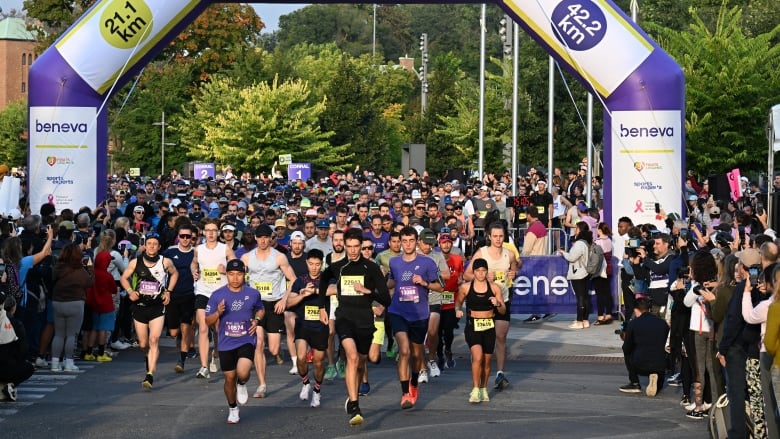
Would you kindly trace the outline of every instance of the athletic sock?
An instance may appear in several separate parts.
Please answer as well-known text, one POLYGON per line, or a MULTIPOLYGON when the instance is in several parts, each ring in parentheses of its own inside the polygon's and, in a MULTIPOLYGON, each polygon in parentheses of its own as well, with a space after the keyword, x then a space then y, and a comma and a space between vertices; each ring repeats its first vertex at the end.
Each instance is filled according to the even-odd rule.
POLYGON ((310 382, 310 380, 308 374, 304 375, 301 375, 302 384, 305 385, 309 384, 310 382))
POLYGON ((409 393, 409 387, 410 383, 409 380, 402 380, 404 381, 400 381, 403 395, 404 394, 409 393))
POLYGON ((411 385, 417 387, 419 383, 418 380, 419 376, 419 372, 413 372, 411 375, 411 385))
POLYGON ((180 360, 183 364, 184 363, 188 354, 188 352, 180 352, 180 360))
POLYGON ((105 344, 99 344, 98 347, 97 356, 103 356, 105 352, 105 344))
POLYGON ((245 385, 247 381, 248 380, 237 380, 237 384, 241 385, 245 385))
POLYGON ((229 403, 228 406, 229 404, 229 408, 235 408, 237 407, 237 403, 235 402, 233 403, 229 403))
POLYGON ((313 389, 315 393, 320 393, 322 382, 318 381, 315 380, 314 387, 313 389))

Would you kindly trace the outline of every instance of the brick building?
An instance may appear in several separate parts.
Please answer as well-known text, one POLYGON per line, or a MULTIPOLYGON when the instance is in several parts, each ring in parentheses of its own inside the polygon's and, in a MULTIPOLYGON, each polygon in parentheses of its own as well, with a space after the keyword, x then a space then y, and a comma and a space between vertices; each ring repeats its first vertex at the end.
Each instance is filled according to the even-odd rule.
POLYGON ((10 16, 0 19, 0 112, 10 103, 27 98, 29 72, 29 68, 37 55, 34 51, 36 43, 33 34, 27 30, 24 18, 10 16))

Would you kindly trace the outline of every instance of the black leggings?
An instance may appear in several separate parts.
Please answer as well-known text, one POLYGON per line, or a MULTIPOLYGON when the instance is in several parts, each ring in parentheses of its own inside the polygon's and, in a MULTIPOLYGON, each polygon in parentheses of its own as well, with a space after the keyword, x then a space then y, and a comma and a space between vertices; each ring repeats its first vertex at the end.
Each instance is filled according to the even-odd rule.
POLYGON ((599 316, 611 316, 613 308, 613 299, 610 287, 610 278, 595 277, 592 279, 597 301, 597 307, 596 314, 599 316))
POLYGON ((451 352, 451 348, 454 338, 454 330, 457 323, 458 322, 455 316, 455 309, 449 309, 440 311, 440 319, 439 332, 440 342, 437 347, 437 354, 440 358, 443 354, 443 352, 451 352))
POLYGON ((588 295, 588 278, 583 279, 575 279, 571 280, 573 290, 574 290, 577 301, 577 314, 576 321, 584 321, 588 319, 589 315, 589 303, 590 299, 588 295))

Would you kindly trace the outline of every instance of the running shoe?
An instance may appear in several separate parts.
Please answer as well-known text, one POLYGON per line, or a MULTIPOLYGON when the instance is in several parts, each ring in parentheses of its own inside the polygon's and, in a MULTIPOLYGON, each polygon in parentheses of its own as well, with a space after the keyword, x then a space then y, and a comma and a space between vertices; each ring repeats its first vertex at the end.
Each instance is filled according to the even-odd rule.
POLYGON ((705 412, 702 411, 692 410, 686 413, 686 417, 696 420, 702 420, 707 416, 705 412))
POLYGON ((2 386, 2 392, 4 396, 8 399, 12 401, 16 401, 17 399, 17 391, 15 385, 12 383, 6 383, 6 384, 2 386))
POLYGON ((41 357, 37 357, 34 364, 36 368, 44 368, 49 366, 49 363, 45 358, 41 357))
POLYGON ((214 373, 215 373, 218 371, 217 360, 216 362, 217 358, 213 356, 212 355, 209 365, 209 372, 214 373))
POLYGON ((338 375, 339 378, 345 378, 346 368, 346 364, 344 360, 339 359, 336 364, 336 368, 338 375))
POLYGON ((88 353, 83 355, 82 360, 87 361, 94 361, 96 360, 96 356, 94 354, 88 353))
MULTIPOLYGON (((691 401, 688 395, 683 395, 680 401, 679 405, 685 407, 687 407, 690 403, 691 405, 691 401)), ((686 410, 690 410, 692 409, 688 409, 686 410)))
POLYGON ((242 405, 246 404, 248 400, 248 393, 245 382, 244 384, 237 384, 237 402, 242 405))
POLYGON ((496 375, 495 382, 494 382, 496 391, 497 390, 503 390, 509 386, 509 382, 507 378, 505 376, 503 372, 498 372, 496 375))
POLYGON ((414 407, 414 403, 410 394, 405 392, 402 396, 400 404, 402 409, 409 409, 414 407))
POLYGON ((456 362, 454 359, 451 351, 445 351, 446 362, 445 366, 447 367, 445 368, 454 368, 456 364, 456 362))
POLYGON ((350 416, 349 425, 352 426, 361 426, 364 420, 360 411, 357 400, 351 405, 348 397, 345 404, 345 412, 350 416))
POLYGON ((469 398, 469 402, 472 403, 477 404, 475 403, 480 403, 481 400, 480 395, 480 389, 476 387, 474 387, 470 393, 469 398))
POLYGON ((542 317, 538 315, 534 314, 523 320, 523 323, 535 323, 540 322, 542 321, 542 317))
POLYGON ((358 392, 359 396, 367 396, 370 392, 370 384, 367 382, 361 382, 359 386, 359 390, 358 392))
POLYGON ((229 414, 227 419, 227 423, 230 424, 236 424, 240 422, 239 410, 238 406, 234 408, 229 408, 229 414))
POLYGON ((201 367, 198 372, 197 371, 196 377, 200 379, 209 379, 210 377, 209 369, 206 367, 201 367))
POLYGON ((335 366, 331 364, 327 367, 324 375, 324 379, 330 381, 334 380, 337 375, 338 374, 335 366))
POLYGON ((95 358, 97 362, 106 363, 104 362, 109 362, 113 361, 113 358, 105 353, 104 354, 96 356, 95 358))
POLYGON ((142 382, 142 386, 143 388, 148 390, 152 388, 153 386, 153 380, 154 382, 153 376, 151 373, 147 373, 143 381, 142 382))
POLYGON ((422 370, 419 372, 418 383, 427 383, 429 382, 427 370, 422 370))
POLYGON ((198 357, 198 353, 196 352, 194 348, 188 351, 187 356, 188 359, 194 359, 198 357))
POLYGON ((649 382, 647 387, 646 388, 646 395, 650 397, 652 397, 656 396, 657 392, 658 378, 658 374, 654 373, 649 375, 649 382))
POLYGON ((277 365, 281 365, 285 362, 284 361, 283 357, 279 354, 275 355, 275 360, 277 364, 277 365))
POLYGON ((490 400, 489 395, 487 390, 488 389, 483 387, 479 389, 480 397, 480 401, 483 402, 489 402, 490 400))
POLYGON ((178 360, 174 369, 176 373, 183 373, 184 369, 184 362, 180 360, 179 361, 178 360))
POLYGON ((397 356, 397 345, 394 344, 389 350, 387 350, 386 354, 389 359, 395 359, 397 356))
POLYGON ((439 377, 441 374, 440 368, 438 366, 436 361, 430 359, 429 363, 430 377, 439 377))
POLYGON ((641 387, 639 383, 629 383, 620 387, 619 386, 619 390, 624 393, 641 393, 641 387))
POLYGON ((415 386, 410 383, 409 390, 409 394, 411 397, 413 405, 417 402, 419 394, 419 386, 415 386))
POLYGON ((300 400, 305 401, 307 401, 309 397, 309 394, 311 390, 311 385, 312 384, 308 383, 307 384, 303 384, 300 392, 299 395, 300 400))
POLYGON ((319 392, 313 392, 311 401, 310 406, 314 408, 320 407, 321 399, 321 393, 319 392))
POLYGON ((290 370, 287 372, 291 375, 298 375, 298 369, 296 364, 294 363, 290 370))
POLYGON ((68 372, 78 372, 79 370, 78 366, 76 366, 73 362, 73 360, 66 360, 66 361, 63 366, 63 371, 68 372))
POLYGON ((264 385, 259 385, 253 395, 253 398, 264 398, 266 395, 266 386, 264 385))
POLYGON ((52 360, 50 367, 50 371, 53 372, 61 372, 63 371, 62 364, 57 360, 52 360))
POLYGON ((131 347, 131 345, 120 340, 118 340, 111 343, 110 346, 113 349, 119 351, 125 350, 131 347))

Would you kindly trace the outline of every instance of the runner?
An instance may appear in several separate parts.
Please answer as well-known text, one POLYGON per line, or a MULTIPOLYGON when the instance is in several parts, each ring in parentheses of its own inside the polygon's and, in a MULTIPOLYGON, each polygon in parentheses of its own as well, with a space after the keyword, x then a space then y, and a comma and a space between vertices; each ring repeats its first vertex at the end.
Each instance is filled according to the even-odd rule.
MULTIPOLYGON (((401 242, 400 233, 392 230, 389 235, 388 249, 378 254, 376 258, 376 261, 386 278, 390 271, 389 264, 390 259, 401 255, 401 242)), ((387 347, 386 354, 388 358, 393 359, 397 358, 397 344, 392 334, 392 328, 388 313, 385 312, 384 316, 385 332, 387 336, 387 347)), ((390 289, 391 297, 394 291, 390 289)))
POLYGON ((266 312, 257 330, 257 342, 254 357, 254 361, 259 383, 253 397, 258 398, 264 398, 267 390, 266 381, 265 337, 267 333, 269 353, 275 357, 280 356, 281 334, 285 327, 284 316, 287 300, 287 290, 285 282, 285 278, 292 283, 295 279, 294 272, 288 262, 286 255, 271 247, 271 237, 273 232, 268 225, 260 225, 255 231, 255 236, 258 244, 255 250, 243 255, 241 259, 247 268, 249 284, 260 292, 264 307, 266 312))
POLYGON ((229 408, 227 423, 235 424, 240 421, 238 404, 245 405, 249 399, 246 387, 252 364, 252 360, 255 350, 255 333, 264 314, 264 308, 258 291, 244 284, 245 280, 246 266, 238 259, 231 259, 226 266, 227 284, 212 292, 205 310, 207 326, 218 326, 217 334, 220 364, 225 380, 223 388, 229 408))
POLYGON ((463 257, 459 255, 452 253, 453 245, 453 241, 449 231, 443 232, 439 237, 439 244, 442 256, 444 257, 451 273, 450 277, 445 283, 442 294, 441 317, 440 332, 439 330, 440 340, 437 350, 437 360, 439 368, 453 368, 455 364, 451 349, 454 338, 454 330, 459 320, 456 316, 455 309, 455 302, 459 286, 464 269, 463 257))
POLYGON ((158 254, 160 247, 159 235, 153 232, 146 235, 142 254, 135 259, 131 260, 121 278, 122 287, 127 291, 130 299, 134 304, 132 312, 135 330, 139 346, 145 353, 146 373, 141 385, 146 389, 151 389, 153 384, 153 377, 159 355, 159 341, 164 325, 165 306, 169 304, 171 289, 175 288, 178 278, 178 274, 171 260, 158 254))
POLYGON ((500 288, 488 280, 488 262, 482 258, 476 258, 469 267, 473 274, 473 281, 460 285, 456 306, 456 318, 460 319, 463 315, 462 306, 465 300, 469 313, 464 334, 471 353, 471 370, 473 387, 469 397, 469 402, 473 403, 486 402, 490 400, 487 389, 490 372, 490 364, 496 340, 496 331, 494 319, 494 308, 502 315, 506 310, 500 288))
MULTIPOLYGON (((336 348, 335 337, 336 332, 335 325, 335 313, 338 306, 338 298, 336 294, 330 295, 329 326, 329 340, 327 354, 329 365, 325 373, 325 379, 331 381, 337 376, 341 378, 345 378, 345 373, 346 363, 340 348, 338 354, 339 360, 335 360, 335 352, 336 348)), ((344 232, 340 230, 335 230, 332 235, 332 249, 326 254, 323 266, 324 269, 336 262, 346 258, 344 239, 344 232)))
POLYGON ((324 377, 324 359, 327 348, 328 326, 320 321, 319 312, 319 284, 324 256, 320 250, 313 249, 306 255, 306 261, 309 273, 299 276, 293 283, 287 299, 287 309, 295 314, 295 336, 296 350, 298 354, 297 369, 302 381, 302 386, 299 396, 301 400, 307 401, 312 388, 309 377, 308 364, 306 360, 307 349, 313 349, 314 381, 313 391, 310 405, 315 408, 320 406, 321 392, 321 387, 324 377))
POLYGON ((408 225, 400 231, 401 238, 402 256, 390 259, 390 275, 387 285, 396 289, 388 310, 399 353, 397 369, 402 391, 401 408, 406 410, 415 406, 418 397, 419 371, 423 370, 425 358, 423 345, 428 327, 429 308, 428 295, 430 290, 441 292, 442 288, 436 263, 430 258, 417 253, 417 231, 408 225))
MULTIPOLYGON (((501 289, 506 312, 495 317, 496 337, 496 348, 495 353, 497 361, 497 371, 495 381, 496 390, 502 390, 509 386, 509 382, 504 373, 506 354, 506 338, 509 330, 510 308, 509 286, 522 265, 522 261, 518 260, 514 253, 503 247, 505 233, 502 225, 496 221, 488 226, 486 233, 489 241, 488 245, 477 250, 473 257, 485 259, 489 265, 488 278, 491 282, 495 282, 501 289)), ((471 264, 463 274, 464 281, 469 282, 474 279, 474 275, 471 264)))
POLYGON ((209 330, 210 326, 206 324, 205 315, 205 309, 212 292, 226 284, 226 279, 223 277, 227 261, 235 258, 233 251, 230 247, 218 241, 219 233, 219 219, 210 218, 202 222, 205 238, 205 242, 196 247, 193 262, 192 271, 195 282, 195 304, 196 322, 198 326, 198 349, 201 366, 196 376, 197 378, 206 379, 210 378, 210 372, 217 372, 216 360, 218 343, 218 338, 214 340, 215 344, 214 352, 209 362, 209 330))
MULTIPOLYGON (((289 251, 286 256, 296 278, 306 274, 308 272, 307 263, 306 252, 304 252, 305 240, 305 235, 300 231, 294 231, 290 234, 289 251)), ((298 374, 295 334, 296 313, 289 311, 285 311, 284 315, 287 347, 292 360, 292 366, 289 372, 292 375, 298 374)))
POLYGON ((345 380, 348 396, 345 406, 351 426, 362 425, 363 419, 358 400, 358 385, 362 372, 361 367, 369 351, 375 329, 371 303, 376 301, 383 305, 390 304, 390 297, 384 278, 378 265, 372 261, 361 256, 360 251, 362 239, 362 231, 358 229, 351 229, 345 233, 344 239, 347 257, 330 265, 322 274, 319 291, 320 299, 320 320, 327 324, 329 315, 326 306, 329 299, 327 295, 331 280, 336 282, 330 289, 335 289, 339 302, 339 306, 335 314, 335 327, 341 342, 341 347, 347 358, 345 380))
MULTIPOLYGON (((370 385, 368 377, 368 370, 366 360, 374 364, 379 364, 381 357, 381 350, 385 337, 385 326, 384 322, 385 316, 385 307, 375 300, 372 304, 372 311, 374 315, 374 322, 375 330, 369 352, 361 367, 363 371, 358 391, 359 396, 367 396, 370 392, 370 385)), ((365 258, 370 260, 375 250, 374 243, 369 237, 364 235, 361 245, 361 255, 365 258)))
POLYGON ((178 273, 178 280, 176 287, 172 289, 170 301, 166 309, 167 327, 172 337, 180 337, 180 347, 179 358, 174 369, 176 373, 183 373, 185 361, 192 341, 193 331, 192 325, 194 316, 195 305, 194 280, 191 267, 194 257, 193 239, 196 235, 196 228, 190 224, 186 224, 179 227, 178 232, 178 244, 170 247, 163 252, 164 256, 172 261, 178 273))

